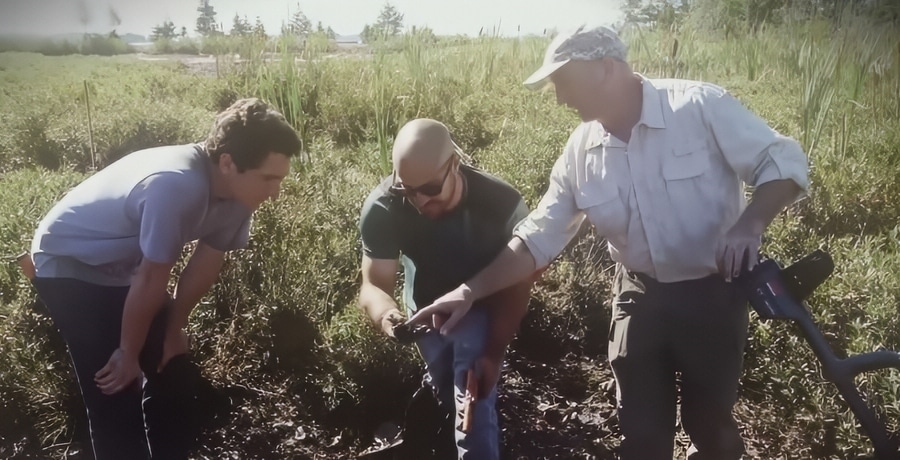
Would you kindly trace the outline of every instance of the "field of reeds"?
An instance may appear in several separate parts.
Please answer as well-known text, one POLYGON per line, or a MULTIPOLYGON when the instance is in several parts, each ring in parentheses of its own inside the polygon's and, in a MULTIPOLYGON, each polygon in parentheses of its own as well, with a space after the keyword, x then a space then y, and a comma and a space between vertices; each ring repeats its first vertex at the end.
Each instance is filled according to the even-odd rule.
MULTIPOLYGON (((28 53, 0 52, 0 255, 11 256, 26 248, 38 220, 63 193, 96 169, 137 148, 202 140, 215 112, 240 97, 258 96, 278 105, 305 140, 305 156, 296 162, 279 201, 267 204, 257 213, 250 248, 229 255, 220 280, 190 318, 193 351, 207 375, 233 402, 231 417, 206 433, 196 458, 353 458, 372 442, 373 430, 384 421, 401 422, 406 401, 418 385, 423 369, 413 349, 393 344, 372 330, 356 308, 360 248, 357 226, 359 207, 368 192, 390 169, 391 138, 405 121, 418 116, 443 120, 477 165, 517 186, 533 207, 545 189, 550 168, 579 119, 556 103, 552 92, 529 93, 520 83, 539 62, 548 38, 444 39, 408 34, 357 53, 334 53, 326 41, 311 40, 299 48, 279 42, 249 43, 239 59, 221 58, 213 75, 196 73, 176 62, 142 62, 131 56, 43 56, 28 53)), ((836 260, 835 274, 809 300, 815 318, 835 349, 854 354, 882 347, 900 350, 900 66, 900 34, 895 28, 848 16, 839 22, 810 21, 724 35, 685 27, 673 30, 626 30, 634 69, 646 76, 700 79, 723 85, 778 130, 800 140, 811 160, 812 194, 777 218, 766 235, 765 253, 787 262, 824 247, 836 260)), ((611 271, 604 243, 587 229, 550 268, 533 294, 532 307, 511 350, 499 404, 506 458, 613 458, 617 433, 610 372, 605 357, 611 271)), ((848 459, 870 456, 872 449, 834 388, 822 376, 815 357, 790 324, 762 322, 753 314, 737 416, 747 442, 749 458, 848 459)), ((90 458, 85 415, 63 346, 31 288, 12 263, 0 267, 0 458, 90 458)), ((857 381, 895 433, 900 432, 900 372, 869 373, 857 381)), ((679 435, 680 452, 688 441, 679 435)))

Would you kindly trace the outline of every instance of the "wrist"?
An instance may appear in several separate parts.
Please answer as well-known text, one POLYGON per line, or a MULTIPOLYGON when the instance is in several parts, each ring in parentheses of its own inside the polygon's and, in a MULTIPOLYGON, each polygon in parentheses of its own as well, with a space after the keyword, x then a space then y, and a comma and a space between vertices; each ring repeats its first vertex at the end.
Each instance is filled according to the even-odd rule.
POLYGON ((118 349, 122 352, 124 357, 136 359, 140 353, 140 349, 136 347, 131 347, 127 345, 120 345, 118 349))
POLYGON ((473 281, 469 281, 458 286, 458 290, 461 295, 463 299, 471 302, 478 298, 476 295, 477 293, 477 286, 473 281))
POLYGON ((751 234, 760 236, 764 233, 770 222, 758 212, 754 212, 750 210, 746 210, 739 218, 738 223, 745 229, 751 233, 751 234))
POLYGON ((402 314, 398 308, 394 307, 386 310, 380 313, 376 321, 377 324, 383 324, 386 319, 393 315, 402 316, 402 314))
POLYGON ((170 300, 165 306, 167 318, 167 326, 170 330, 181 329, 185 329, 189 323, 190 309, 179 308, 179 307, 174 300, 170 300))

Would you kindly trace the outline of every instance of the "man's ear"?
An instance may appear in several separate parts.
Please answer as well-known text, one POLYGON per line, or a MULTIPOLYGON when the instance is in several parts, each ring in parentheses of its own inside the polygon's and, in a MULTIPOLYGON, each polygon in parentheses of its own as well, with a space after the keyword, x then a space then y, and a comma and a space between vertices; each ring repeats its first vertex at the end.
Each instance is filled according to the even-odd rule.
POLYGON ((225 175, 233 174, 237 173, 237 167, 233 161, 231 155, 227 153, 224 153, 219 156, 218 163, 219 172, 225 175))

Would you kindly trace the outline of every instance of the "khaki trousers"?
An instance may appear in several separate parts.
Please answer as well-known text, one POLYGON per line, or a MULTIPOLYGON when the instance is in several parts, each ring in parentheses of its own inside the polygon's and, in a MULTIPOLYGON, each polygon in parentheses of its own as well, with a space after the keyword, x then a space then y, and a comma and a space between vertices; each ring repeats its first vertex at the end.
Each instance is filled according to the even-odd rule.
POLYGON ((735 286, 717 275, 674 283, 661 283, 646 275, 629 272, 619 265, 615 279, 612 318, 610 327, 608 355, 616 379, 618 415, 621 434, 620 459, 672 460, 677 408, 680 399, 682 425, 692 442, 688 458, 692 460, 711 459, 721 460, 740 459, 745 447, 731 412, 736 401, 748 328, 748 305, 735 286))

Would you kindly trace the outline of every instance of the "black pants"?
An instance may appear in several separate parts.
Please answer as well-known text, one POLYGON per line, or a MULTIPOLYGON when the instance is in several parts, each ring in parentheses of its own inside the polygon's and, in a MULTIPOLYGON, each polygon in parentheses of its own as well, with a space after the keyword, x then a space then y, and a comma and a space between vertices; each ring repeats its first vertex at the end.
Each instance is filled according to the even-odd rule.
POLYGON ((692 441, 689 459, 739 459, 744 451, 743 442, 731 412, 736 401, 748 328, 748 306, 734 286, 718 275, 675 283, 661 283, 645 275, 627 272, 619 265, 614 288, 615 296, 609 343, 609 358, 616 379, 619 423, 623 438, 620 448, 621 459, 672 460, 677 408, 676 372, 681 375, 681 423, 692 441))
POLYGON ((185 459, 192 440, 198 431, 191 423, 194 419, 188 406, 172 381, 178 381, 177 371, 187 359, 178 359, 160 375, 156 370, 161 357, 166 321, 166 311, 161 312, 152 323, 139 360, 147 382, 142 386, 139 378, 133 386, 113 395, 104 395, 94 382, 94 376, 107 362, 113 352, 119 347, 124 303, 130 287, 100 286, 73 279, 57 278, 34 278, 33 283, 67 345, 87 411, 94 454, 96 460, 167 459, 185 459))

